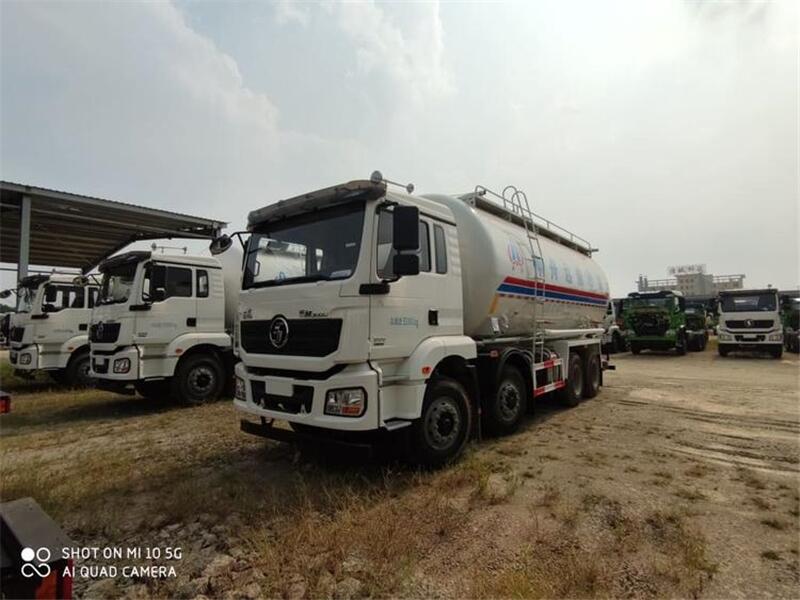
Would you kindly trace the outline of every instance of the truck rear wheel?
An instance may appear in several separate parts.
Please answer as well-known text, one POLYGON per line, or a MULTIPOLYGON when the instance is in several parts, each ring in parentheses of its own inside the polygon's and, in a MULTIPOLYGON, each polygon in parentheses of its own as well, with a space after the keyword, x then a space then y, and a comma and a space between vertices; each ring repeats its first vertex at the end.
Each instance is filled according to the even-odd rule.
POLYGON ((582 399, 584 382, 583 362, 577 353, 570 353, 567 372, 567 380, 564 387, 559 392, 559 400, 568 407, 574 407, 578 405, 582 399))
POLYGON ((459 456, 467 442, 472 422, 472 411, 469 399, 463 386, 456 381, 446 377, 438 377, 428 382, 420 420, 416 420, 410 429, 410 453, 416 463, 432 467, 443 466, 459 456))
POLYGON ((495 435, 507 435, 517 430, 527 411, 527 401, 528 397, 524 378, 518 369, 507 364, 501 371, 495 396, 491 401, 491 405, 487 407, 485 418, 485 427, 488 432, 495 435))
POLYGON ((684 332, 679 334, 675 347, 678 355, 684 355, 687 353, 688 335, 684 332))
POLYGON ((91 376, 90 361, 90 356, 88 351, 84 351, 72 356, 65 370, 64 377, 66 383, 71 386, 88 386, 94 381, 91 376))
POLYGON ((183 358, 179 364, 171 384, 172 394, 186 404, 198 405, 216 400, 224 387, 222 364, 215 356, 206 354, 195 354, 183 358))
POLYGON ((585 375, 582 394, 584 398, 588 399, 596 397, 599 392, 601 384, 601 371, 600 356, 595 353, 591 353, 588 357, 586 361, 585 375))

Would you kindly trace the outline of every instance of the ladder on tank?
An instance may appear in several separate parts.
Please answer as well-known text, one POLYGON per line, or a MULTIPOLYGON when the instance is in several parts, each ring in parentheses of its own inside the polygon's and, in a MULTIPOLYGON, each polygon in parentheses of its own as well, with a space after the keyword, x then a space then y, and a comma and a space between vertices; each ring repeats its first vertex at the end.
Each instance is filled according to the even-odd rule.
POLYGON ((514 186, 510 185, 504 188, 502 194, 503 205, 506 210, 520 216, 525 226, 531 258, 534 287, 533 301, 534 305, 532 328, 532 355, 534 364, 541 363, 544 359, 544 335, 539 326, 543 321, 545 298, 545 281, 544 264, 539 235, 529 204, 526 194, 514 186))

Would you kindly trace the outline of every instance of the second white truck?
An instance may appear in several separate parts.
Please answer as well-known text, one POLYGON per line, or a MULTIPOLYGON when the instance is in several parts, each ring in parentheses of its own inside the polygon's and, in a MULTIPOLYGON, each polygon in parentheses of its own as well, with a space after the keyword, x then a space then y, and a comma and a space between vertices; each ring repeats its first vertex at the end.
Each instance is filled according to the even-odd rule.
POLYGON ((101 388, 122 392, 138 392, 146 398, 172 397, 193 405, 217 399, 231 380, 233 367, 233 323, 240 279, 241 254, 230 248, 218 258, 180 255, 162 255, 144 251, 127 252, 101 262, 102 283, 90 330, 92 374, 101 388))
POLYGON ((718 329, 718 354, 726 357, 730 352, 739 350, 768 352, 775 358, 781 358, 783 350, 783 330, 780 311, 780 303, 778 290, 770 288, 766 289, 726 291, 719 294, 718 303, 719 324, 718 329))
POLYGON ((511 187, 498 195, 482 187, 462 196, 414 195, 389 189, 378 172, 368 181, 355 181, 305 194, 251 212, 239 307, 235 405, 244 415, 242 430, 277 440, 306 439, 368 446, 381 434, 397 435, 415 462, 437 466, 458 457, 468 439, 482 430, 502 435, 516 430, 533 402, 541 396, 555 391, 570 407, 597 394, 602 383, 601 341, 609 291, 604 272, 592 258, 593 248, 587 241, 533 214, 523 193, 511 187), (301 267, 286 275, 282 266, 289 250, 301 267), (294 431, 274 426, 277 420, 287 421, 294 431))
POLYGON ((89 284, 76 284, 74 276, 59 274, 41 274, 28 276, 19 281, 17 290, 18 300, 17 311, 10 317, 9 338, 9 361, 18 373, 24 376, 31 376, 38 371, 46 371, 56 382, 74 386, 90 384, 88 327, 99 287, 89 284))

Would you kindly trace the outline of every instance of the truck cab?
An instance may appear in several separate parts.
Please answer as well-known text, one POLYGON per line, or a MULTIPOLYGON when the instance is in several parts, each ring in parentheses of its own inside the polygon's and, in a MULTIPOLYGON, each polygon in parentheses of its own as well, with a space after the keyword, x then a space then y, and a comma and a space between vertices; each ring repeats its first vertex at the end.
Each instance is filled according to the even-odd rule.
POLYGON ((687 345, 688 350, 693 351, 701 351, 705 350, 708 340, 708 317, 707 310, 704 304, 695 302, 686 304, 686 323, 687 345))
POLYGON ((756 290, 740 290, 720 292, 718 300, 719 323, 718 328, 718 351, 720 356, 726 356, 733 351, 745 350, 769 352, 774 358, 781 358, 783 349, 783 331, 781 319, 779 295, 777 290, 769 288, 756 290))
POLYGON ((624 352, 626 345, 624 334, 623 322, 621 316, 621 312, 622 300, 616 300, 610 299, 608 303, 606 314, 603 323, 604 332, 603 335, 603 350, 612 353, 624 352))
POLYGON ((137 392, 148 398, 172 396, 193 404, 214 400, 221 394, 232 366, 232 319, 227 318, 227 300, 221 263, 213 257, 159 255, 149 252, 136 251, 115 256, 101 263, 102 282, 89 333, 91 345, 91 370, 100 387, 123 393, 137 392))
POLYGON ((643 349, 658 350, 669 350, 674 348, 680 355, 685 354, 688 348, 688 335, 686 329, 686 314, 685 299, 680 291, 667 290, 655 292, 638 292, 630 293, 624 302, 623 314, 627 333, 627 338, 632 354, 639 354, 643 349))
POLYGON ((71 276, 53 274, 49 275, 34 275, 22 279, 17 289, 18 308, 12 319, 9 334, 10 353, 9 360, 19 374, 30 376, 37 371, 44 370, 57 382, 72 385, 84 385, 90 382, 88 330, 92 311, 98 292, 98 286, 77 282, 71 276))

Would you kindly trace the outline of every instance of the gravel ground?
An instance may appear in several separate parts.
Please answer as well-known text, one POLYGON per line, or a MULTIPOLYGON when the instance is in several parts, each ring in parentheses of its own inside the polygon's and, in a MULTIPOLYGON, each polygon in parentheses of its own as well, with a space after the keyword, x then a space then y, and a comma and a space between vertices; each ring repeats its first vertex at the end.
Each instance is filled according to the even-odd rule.
MULTIPOLYGON (((176 577, 129 576, 76 578, 76 593, 83 596, 350 597, 391 594, 412 597, 587 596, 748 598, 757 597, 796 598, 799 583, 800 386, 797 354, 778 360, 749 356, 719 357, 711 345, 707 351, 681 357, 669 354, 616 355, 600 396, 569 411, 545 400, 518 435, 476 443, 460 464, 430 475, 389 463, 365 465, 353 458, 335 464, 239 433, 235 414, 227 402, 196 408, 181 408, 97 391, 17 390, 12 414, 1 417, 2 500, 32 495, 63 524, 77 546, 182 547, 181 560, 129 562, 175 566, 176 577)), ((81 565, 127 564, 123 561, 83 560, 81 565)))

